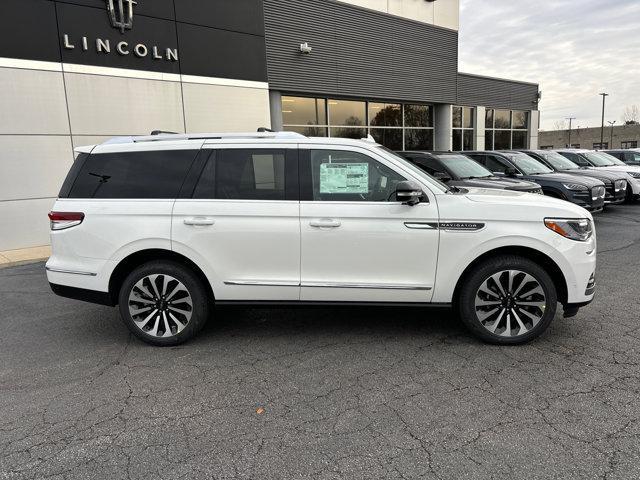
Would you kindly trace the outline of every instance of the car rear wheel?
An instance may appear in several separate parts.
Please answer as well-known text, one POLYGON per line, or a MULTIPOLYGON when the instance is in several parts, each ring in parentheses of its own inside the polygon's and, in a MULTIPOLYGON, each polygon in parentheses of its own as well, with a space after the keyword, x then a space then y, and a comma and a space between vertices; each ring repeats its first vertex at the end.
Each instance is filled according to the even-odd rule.
POLYGON ((209 299, 201 280, 189 269, 175 262, 163 261, 156 261, 142 265, 130 273, 123 283, 119 295, 119 309, 124 322, 132 333, 145 342, 158 346, 167 346, 180 344, 195 336, 205 324, 209 314, 209 299))
POLYGON ((463 322, 475 335, 486 342, 498 344, 520 344, 525 343, 539 336, 548 328, 554 317, 557 309, 557 293, 554 283, 547 272, 529 259, 518 256, 503 256, 489 259, 479 265, 466 279, 460 291, 458 308, 463 322))

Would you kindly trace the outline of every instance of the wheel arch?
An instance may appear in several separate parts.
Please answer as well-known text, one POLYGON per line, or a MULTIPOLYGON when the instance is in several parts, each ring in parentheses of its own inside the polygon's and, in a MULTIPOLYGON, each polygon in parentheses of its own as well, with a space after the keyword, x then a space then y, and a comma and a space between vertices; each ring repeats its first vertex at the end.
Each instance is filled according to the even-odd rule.
POLYGON ((554 260, 544 253, 531 247, 519 246, 503 246, 485 252, 474 259, 466 268, 460 276, 456 284, 453 295, 453 305, 457 305, 461 287, 477 265, 491 258, 507 255, 515 255, 523 257, 533 261, 542 267, 550 276, 556 288, 557 292, 558 301, 563 304, 567 304, 568 294, 567 280, 561 269, 554 260))
POLYGON ((137 251, 131 254, 121 260, 115 268, 110 276, 108 289, 109 295, 114 305, 118 305, 118 297, 120 288, 126 277, 136 268, 148 262, 162 260, 172 261, 181 265, 189 269, 198 276, 205 288, 210 299, 213 301, 215 297, 210 283, 207 277, 199 266, 187 257, 174 251, 156 248, 137 251))

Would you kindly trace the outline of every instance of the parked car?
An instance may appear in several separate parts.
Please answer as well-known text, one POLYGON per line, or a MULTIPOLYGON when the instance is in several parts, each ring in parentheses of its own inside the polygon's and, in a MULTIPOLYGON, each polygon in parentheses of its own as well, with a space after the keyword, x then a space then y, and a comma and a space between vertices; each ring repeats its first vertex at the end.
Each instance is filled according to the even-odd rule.
POLYGON ((514 191, 469 188, 459 193, 375 142, 332 138, 307 138, 297 133, 170 135, 118 138, 96 146, 80 148, 50 215, 52 254, 46 265, 47 277, 55 294, 115 306, 133 335, 154 345, 176 345, 194 336, 214 312, 213 304, 372 304, 453 306, 469 330, 485 341, 503 344, 522 344, 542 334, 553 320, 558 302, 564 306, 564 316, 572 316, 593 298, 595 288, 596 242, 592 215, 576 205, 556 199, 514 191))
POLYGON ((616 164, 615 158, 603 153, 589 150, 571 149, 564 149, 556 151, 578 165, 598 170, 603 170, 614 171, 624 176, 627 183, 626 194, 626 199, 629 201, 640 198, 640 167, 630 166, 621 161, 621 165, 616 164))
POLYGON ((451 187, 463 187, 494 188, 519 191, 538 194, 543 194, 541 187, 535 183, 502 176, 497 176, 469 157, 456 153, 440 153, 413 151, 397 152, 427 173, 451 187))
POLYGON ((557 172, 566 173, 573 175, 589 177, 597 179, 603 182, 606 188, 605 204, 613 204, 622 203, 625 198, 625 193, 621 188, 621 181, 627 181, 628 176, 621 172, 617 172, 578 165, 559 153, 551 150, 522 150, 522 152, 539 161, 549 168, 557 172), (620 183, 616 192, 616 182, 620 183))
POLYGON ((599 212, 603 210, 606 192, 605 183, 592 178, 575 176, 568 174, 555 172, 534 159, 521 152, 509 151, 484 151, 482 152, 467 152, 466 154, 486 167, 491 171, 495 173, 538 183, 542 188, 545 195, 571 202, 593 212, 599 212))
POLYGON ((623 149, 619 150, 603 150, 603 152, 608 154, 622 161, 626 164, 636 166, 640 166, 640 150, 636 149, 623 149))

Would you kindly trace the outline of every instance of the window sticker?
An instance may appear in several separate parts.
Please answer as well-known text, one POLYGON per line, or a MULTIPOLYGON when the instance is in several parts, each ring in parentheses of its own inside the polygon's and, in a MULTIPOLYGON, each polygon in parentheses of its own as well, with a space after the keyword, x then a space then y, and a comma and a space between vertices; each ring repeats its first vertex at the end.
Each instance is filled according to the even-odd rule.
POLYGON ((369 191, 369 163, 322 163, 320 166, 320 194, 334 194, 338 193, 351 194, 367 194, 369 191))

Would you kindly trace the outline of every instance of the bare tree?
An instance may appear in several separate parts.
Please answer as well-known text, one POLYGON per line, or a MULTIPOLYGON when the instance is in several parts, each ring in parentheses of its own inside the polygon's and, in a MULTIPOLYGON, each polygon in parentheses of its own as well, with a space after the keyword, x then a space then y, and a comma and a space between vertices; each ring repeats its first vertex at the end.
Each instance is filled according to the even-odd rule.
POLYGON ((640 109, 638 105, 627 106, 624 112, 622 118, 624 124, 629 125, 635 125, 639 124, 640 120, 640 109))
POLYGON ((562 130, 566 130, 567 128, 567 124, 565 120, 556 120, 553 125, 553 129, 557 131, 562 130))

